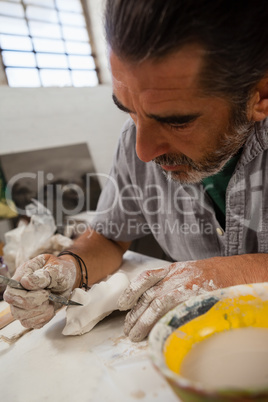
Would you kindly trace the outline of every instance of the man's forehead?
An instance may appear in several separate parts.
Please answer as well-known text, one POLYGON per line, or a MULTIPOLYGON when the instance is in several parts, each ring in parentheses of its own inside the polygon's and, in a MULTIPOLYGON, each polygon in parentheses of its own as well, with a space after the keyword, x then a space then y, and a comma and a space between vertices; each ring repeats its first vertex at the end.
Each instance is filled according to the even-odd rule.
POLYGON ((176 96, 174 92, 184 90, 197 88, 199 74, 203 63, 203 50, 199 47, 187 46, 180 50, 164 57, 160 60, 153 60, 149 59, 145 61, 135 63, 120 59, 112 52, 110 52, 110 62, 114 88, 119 90, 125 87, 130 91, 134 91, 147 90, 148 96, 155 95, 151 92, 162 92, 169 96, 176 96))

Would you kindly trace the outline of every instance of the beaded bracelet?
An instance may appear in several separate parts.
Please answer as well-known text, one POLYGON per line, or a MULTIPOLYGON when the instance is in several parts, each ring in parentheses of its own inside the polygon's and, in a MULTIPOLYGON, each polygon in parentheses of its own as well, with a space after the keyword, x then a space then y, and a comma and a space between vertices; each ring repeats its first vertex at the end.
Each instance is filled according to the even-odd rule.
POLYGON ((75 259, 78 263, 81 273, 81 279, 79 287, 81 288, 85 288, 87 290, 91 288, 88 285, 88 273, 86 265, 82 258, 76 254, 68 250, 64 250, 58 254, 58 257, 64 255, 70 255, 75 258, 75 259), (84 283, 83 276, 84 278, 84 273, 82 265, 83 264, 85 271, 85 281, 84 283))

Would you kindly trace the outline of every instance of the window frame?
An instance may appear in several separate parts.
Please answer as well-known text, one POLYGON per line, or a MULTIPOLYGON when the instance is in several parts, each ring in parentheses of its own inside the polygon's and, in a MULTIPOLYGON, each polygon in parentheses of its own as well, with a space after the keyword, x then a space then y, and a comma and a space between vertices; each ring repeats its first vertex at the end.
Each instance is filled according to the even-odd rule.
POLYGON ((88 41, 82 40, 74 40, 66 39, 63 34, 63 27, 80 28, 76 25, 64 24, 59 17, 59 12, 67 12, 71 14, 73 12, 58 8, 56 0, 52 0, 54 7, 40 5, 39 7, 54 10, 57 12, 58 18, 58 23, 61 33, 61 38, 59 39, 37 36, 32 35, 29 22, 33 21, 41 23, 44 22, 48 24, 51 23, 35 19, 29 19, 26 13, 27 6, 33 6, 38 7, 34 2, 23 0, 19 0, 15 2, 11 0, 5 0, 3 1, 16 4, 20 4, 23 8, 24 12, 24 17, 13 17, 0 12, 0 16, 4 16, 12 18, 17 18, 26 22, 29 33, 28 36, 1 32, 0 35, 19 36, 31 39, 32 50, 7 49, 1 47, 1 41, 0 44, 0 63, 3 71, 2 78, 0 70, 0 80, 3 81, 3 75, 7 85, 17 87, 30 86, 28 85, 10 85, 8 78, 7 69, 26 69, 29 67, 7 65, 3 59, 3 55, 2 52, 20 52, 21 54, 25 52, 34 54, 36 65, 37 66, 29 68, 38 72, 40 85, 32 85, 36 87, 63 86, 72 86, 76 87, 89 86, 96 86, 101 84, 100 72, 96 56, 93 35, 92 35, 90 19, 88 7, 86 0, 78 0, 81 5, 81 13, 77 12, 78 15, 82 15, 84 17, 85 25, 84 27, 87 33, 88 41), (70 79, 70 83, 68 84, 54 85, 56 84, 48 85, 43 83, 41 71, 57 70, 65 72, 68 71, 70 79), (44 67, 39 65, 37 59, 38 54, 55 56, 59 55, 63 55, 66 57, 68 64, 67 68, 57 67, 58 66, 44 67), (53 40, 57 40, 62 42, 65 50, 64 52, 48 51, 35 50, 34 39, 53 40), (95 64, 94 68, 76 66, 72 67, 69 61, 73 57, 84 57, 88 64, 93 62, 95 64), (74 45, 75 41, 79 44, 88 44, 90 48, 88 54, 70 51, 70 44, 74 45), (89 80, 90 74, 92 74, 92 83, 82 84, 84 83, 77 84, 78 81, 72 78, 81 71, 81 78, 85 73, 89 80))

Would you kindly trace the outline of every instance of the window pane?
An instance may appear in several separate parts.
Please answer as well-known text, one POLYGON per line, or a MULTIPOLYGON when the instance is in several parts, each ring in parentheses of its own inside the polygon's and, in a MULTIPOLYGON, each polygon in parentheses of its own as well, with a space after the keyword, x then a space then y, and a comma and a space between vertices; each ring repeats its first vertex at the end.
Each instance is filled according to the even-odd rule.
POLYGON ((0 49, 9 85, 15 87, 62 86, 74 86, 78 87, 98 85, 98 77, 96 71, 95 61, 93 57, 81 0, 0 0, 0 49))
POLYGON ((35 56, 33 53, 24 52, 8 51, 4 51, 3 50, 2 55, 3 62, 5 66, 11 66, 32 67, 36 67, 36 63, 35 56))
POLYGON ((38 65, 41 69, 41 67, 46 68, 68 68, 68 61, 66 55, 46 54, 42 54, 38 53, 36 54, 37 62, 38 65))
POLYGON ((67 53, 76 54, 86 55, 91 54, 91 48, 89 44, 90 43, 82 42, 76 42, 66 41, 65 44, 67 52, 67 53))
POLYGON ((0 3, 0 14, 9 15, 7 16, 22 17, 23 19, 24 15, 24 10, 22 5, 20 4, 13 4, 8 2, 2 1, 0 3))
POLYGON ((29 33, 27 25, 25 21, 17 18, 13 18, 5 17, 0 16, 0 33, 5 33, 16 34, 25 35, 25 36, 29 35, 29 33))
POLYGON ((59 10, 69 11, 80 12, 81 14, 82 10, 81 4, 80 0, 56 0, 56 4, 59 10))
POLYGON ((59 53, 65 53, 65 49, 64 42, 61 40, 45 39, 37 38, 33 38, 33 42, 35 50, 35 51, 40 52, 59 53))
POLYGON ((58 23, 58 15, 57 11, 51 9, 39 7, 32 6, 28 6, 26 10, 26 16, 30 19, 35 19, 49 22, 54 23, 58 23))
POLYGON ((0 34, 0 46, 2 49, 13 50, 22 50, 29 51, 33 50, 32 43, 29 37, 18 36, 12 35, 8 35, 0 34))
POLYGON ((41 85, 38 72, 36 69, 28 69, 10 68, 6 68, 6 72, 9 86, 12 87, 37 87, 41 86, 41 85))
POLYGON ((68 40, 78 40, 88 42, 89 39, 88 36, 87 30, 84 28, 73 28, 68 26, 64 26, 62 27, 63 31, 63 37, 68 40))
POLYGON ((72 84, 70 74, 71 73, 67 70, 40 70, 42 85, 46 87, 49 86, 71 86, 72 84))
POLYGON ((72 76, 73 85, 76 87, 90 86, 94 86, 98 85, 98 79, 96 71, 76 71, 74 70, 71 72, 72 76))
POLYGON ((61 38, 61 34, 60 27, 57 25, 53 24, 30 21, 29 22, 29 26, 31 33, 32 36, 41 37, 54 38, 59 39, 61 38))
POLYGON ((32 4, 39 5, 51 8, 55 9, 54 0, 23 0, 25 4, 32 4))
POLYGON ((70 55, 69 57, 68 55, 69 64, 71 69, 95 69, 95 64, 94 60, 92 56, 76 56, 70 55))
POLYGON ((59 17, 62 24, 64 24, 82 27, 86 26, 84 16, 81 14, 70 13, 64 12, 59 12, 59 17))

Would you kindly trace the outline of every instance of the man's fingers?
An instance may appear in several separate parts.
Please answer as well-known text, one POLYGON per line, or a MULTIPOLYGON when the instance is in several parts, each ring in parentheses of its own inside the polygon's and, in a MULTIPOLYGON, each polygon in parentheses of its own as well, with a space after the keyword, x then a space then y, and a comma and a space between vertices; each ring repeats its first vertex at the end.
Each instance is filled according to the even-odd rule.
MULTIPOLYGON (((40 325, 41 321, 41 319, 44 319, 44 322, 49 320, 55 314, 54 310, 54 306, 47 301, 42 304, 42 305, 37 307, 30 310, 25 310, 11 305, 10 308, 11 314, 18 320, 27 324, 28 320, 35 320, 39 321, 37 325, 40 325)), ((29 325, 27 328, 33 328, 35 327, 29 325)))
POLYGON ((167 268, 163 268, 155 270, 149 270, 141 274, 135 279, 131 282, 129 286, 125 291, 120 297, 118 301, 118 306, 120 310, 126 310, 132 308, 143 293, 165 277, 169 271, 169 267, 165 267, 167 268))
POLYGON ((51 283, 51 278, 48 272, 43 268, 40 269, 31 274, 25 275, 21 278, 20 282, 23 287, 28 290, 37 290, 37 289, 49 287, 51 283))
POLYGON ((149 304, 146 300, 140 300, 128 313, 125 318, 124 331, 125 335, 128 336, 131 330, 132 329, 139 318, 144 312, 147 308, 148 308, 149 304))
POLYGON ((30 290, 34 290, 47 288, 52 289, 57 292, 63 292, 71 288, 75 279, 76 272, 74 264, 72 262, 55 260, 57 261, 51 263, 45 255, 41 255, 29 261, 17 269, 21 271, 20 272, 16 280, 20 277, 20 282, 25 289, 30 290))
POLYGON ((76 278, 76 266, 74 262, 62 260, 49 254, 45 254, 36 257, 18 267, 13 278, 21 283, 25 289, 16 289, 8 286, 4 294, 4 300, 10 304, 13 316, 20 321, 27 328, 40 328, 48 322, 55 314, 55 310, 59 305, 49 303, 49 297, 50 291, 58 292, 63 296, 68 297, 69 296, 76 278))
POLYGON ((26 310, 11 306, 11 312, 14 317, 19 320, 24 327, 29 328, 40 328, 44 325, 55 315, 55 311, 53 305, 49 304, 48 301, 36 308, 30 310, 26 310))
POLYGON ((10 309, 12 314, 16 319, 20 320, 24 320, 28 319, 32 317, 35 317, 39 315, 44 313, 48 307, 49 303, 48 300, 41 305, 35 308, 33 308, 29 310, 22 309, 13 305, 10 306, 10 309))
POLYGON ((28 261, 21 265, 17 268, 13 277, 13 279, 14 279, 20 282, 22 277, 25 276, 33 274, 36 271, 44 267, 45 264, 49 257, 49 255, 42 254, 28 261))
POLYGON ((61 260, 56 260, 55 264, 51 263, 46 264, 45 269, 50 278, 50 283, 48 287, 53 291, 59 292, 63 292, 71 288, 75 282, 76 274, 76 268, 73 262, 61 260))
POLYGON ((144 312, 155 298, 161 296, 162 292, 162 280, 159 285, 157 284, 154 286, 150 288, 145 292, 143 294, 138 301, 132 308, 127 315, 125 320, 124 331, 125 334, 128 335, 130 331, 135 324, 136 322, 139 318, 144 312))
POLYGON ((38 315, 35 317, 31 317, 28 319, 22 320, 21 323, 24 327, 28 328, 32 328, 37 329, 41 328, 53 318, 55 314, 55 311, 52 305, 48 305, 50 306, 47 308, 43 314, 38 315))
POLYGON ((132 342, 137 342, 143 340, 148 334, 158 320, 167 312, 171 309, 175 307, 178 303, 182 301, 183 297, 180 291, 177 289, 168 294, 157 297, 152 301, 148 307, 143 313, 136 321, 135 325, 129 330, 128 335, 132 342))
POLYGON ((48 287, 51 282, 51 278, 44 268, 45 265, 49 258, 49 255, 40 255, 30 260, 18 267, 12 279, 19 281, 24 288, 28 290, 35 290, 48 287))
POLYGON ((37 307, 41 305, 45 302, 48 301, 49 293, 48 291, 44 290, 31 291, 15 289, 9 286, 7 286, 7 288, 4 294, 4 300, 8 303, 12 305, 21 309, 31 309, 37 307))

